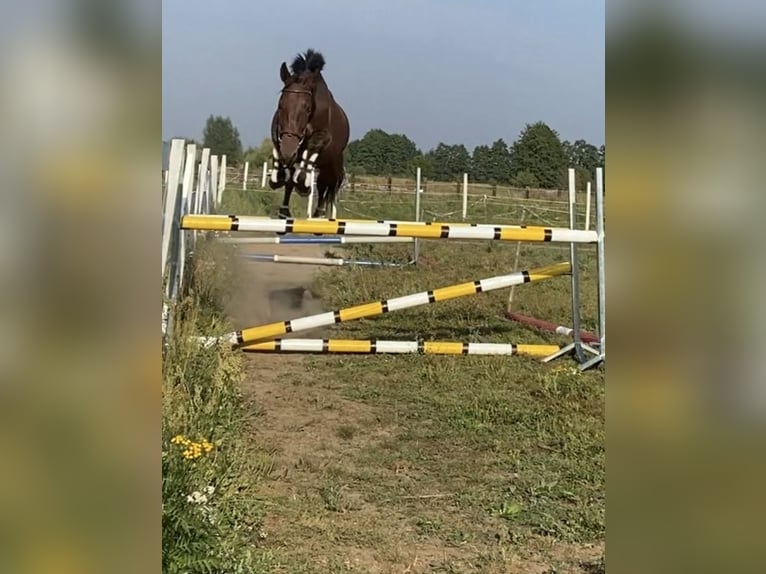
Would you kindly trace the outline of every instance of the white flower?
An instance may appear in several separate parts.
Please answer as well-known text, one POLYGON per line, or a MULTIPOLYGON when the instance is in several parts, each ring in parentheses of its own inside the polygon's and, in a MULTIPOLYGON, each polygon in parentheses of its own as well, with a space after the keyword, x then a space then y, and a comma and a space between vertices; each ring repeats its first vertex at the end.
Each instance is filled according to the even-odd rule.
POLYGON ((206 495, 201 493, 198 491, 194 491, 192 494, 188 495, 186 499, 188 503, 197 504, 205 504, 208 500, 206 495))
POLYGON ((208 495, 213 495, 215 491, 215 487, 211 485, 210 485, 205 488, 205 489, 208 495))

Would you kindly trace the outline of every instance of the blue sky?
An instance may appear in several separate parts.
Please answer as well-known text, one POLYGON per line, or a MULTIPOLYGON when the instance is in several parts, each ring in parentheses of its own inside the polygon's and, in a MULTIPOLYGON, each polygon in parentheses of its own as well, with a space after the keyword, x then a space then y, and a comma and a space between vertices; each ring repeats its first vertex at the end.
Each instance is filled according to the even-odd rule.
POLYGON ((440 142, 465 144, 469 150, 502 137, 510 144, 528 122, 544 121, 568 140, 584 139, 598 146, 604 143, 604 0, 323 0, 291 0, 287 2, 163 0, 163 138, 182 136, 200 138, 205 120, 211 114, 229 116, 238 128, 244 145, 256 145, 267 135, 281 84, 278 71, 281 63, 310 47, 322 52, 327 60, 324 76, 333 94, 349 115, 353 140, 373 128, 408 135, 424 152, 440 142))

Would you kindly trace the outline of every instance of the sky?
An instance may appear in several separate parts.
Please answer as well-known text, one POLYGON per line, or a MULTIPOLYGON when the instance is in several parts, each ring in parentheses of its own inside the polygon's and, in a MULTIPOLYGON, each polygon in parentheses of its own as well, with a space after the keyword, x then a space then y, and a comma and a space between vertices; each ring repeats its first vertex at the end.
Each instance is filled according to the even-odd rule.
POLYGON ((476 145, 489 144, 501 137, 510 145, 527 124, 542 121, 558 132, 562 140, 583 139, 599 147, 604 141, 604 58, 605 15, 604 0, 298 0, 264 2, 249 0, 163 0, 163 138, 186 137, 200 139, 208 115, 229 116, 239 131, 244 146, 258 145, 268 135, 280 88, 279 66, 310 47, 323 53, 326 63, 323 75, 331 91, 349 117, 352 139, 360 138, 370 129, 379 128, 391 133, 404 133, 425 152, 440 143, 463 144, 471 151, 476 145))

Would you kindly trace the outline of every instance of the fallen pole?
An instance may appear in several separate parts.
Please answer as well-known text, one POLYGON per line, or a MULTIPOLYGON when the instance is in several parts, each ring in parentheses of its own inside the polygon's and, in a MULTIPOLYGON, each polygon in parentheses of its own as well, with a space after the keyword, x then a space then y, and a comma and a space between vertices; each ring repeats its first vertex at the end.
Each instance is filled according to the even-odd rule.
POLYGON ((203 344, 214 344, 222 339, 237 347, 263 340, 272 339, 288 333, 297 332, 359 319, 373 317, 393 311, 420 306, 451 299, 504 288, 512 285, 547 279, 566 274, 571 272, 571 265, 568 261, 541 268, 452 285, 436 289, 390 299, 378 301, 286 321, 282 321, 248 328, 230 333, 219 338, 202 338, 203 344))
POLYGON ((288 352, 303 353, 368 354, 421 354, 444 355, 524 355, 536 357, 545 357, 559 350, 560 346, 554 345, 458 342, 448 341, 416 341, 321 339, 297 339, 278 339, 247 345, 241 348, 246 352, 259 352, 282 353, 288 352))
POLYGON ((411 243, 415 240, 410 237, 360 236, 318 237, 295 236, 283 237, 223 237, 217 238, 218 241, 226 243, 243 244, 360 244, 411 243))
POLYGON ((243 257, 249 260, 263 262, 283 263, 292 264, 305 264, 335 266, 378 266, 399 267, 405 265, 397 263, 359 260, 354 260, 339 258, 306 257, 275 254, 244 254, 243 257))
MULTIPOLYGON (((511 320, 531 326, 536 328, 570 337, 574 336, 574 330, 568 327, 559 325, 543 320, 513 312, 507 312, 506 317, 511 320)), ((599 337, 593 333, 581 330, 580 335, 581 340, 588 344, 599 344, 599 337)))

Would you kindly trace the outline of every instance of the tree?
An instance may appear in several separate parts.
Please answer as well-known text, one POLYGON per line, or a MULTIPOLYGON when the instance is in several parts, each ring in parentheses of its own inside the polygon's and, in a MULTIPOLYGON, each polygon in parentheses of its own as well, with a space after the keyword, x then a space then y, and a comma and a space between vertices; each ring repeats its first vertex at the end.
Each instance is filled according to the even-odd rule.
POLYGON ((365 172, 372 175, 411 175, 413 162, 419 153, 416 144, 403 134, 389 134, 379 129, 374 129, 367 132, 361 139, 352 141, 347 148, 347 158, 350 166, 364 168, 365 172))
POLYGON ((456 180, 462 177, 462 174, 469 171, 471 166, 471 157, 464 145, 460 144, 456 145, 448 145, 443 143, 439 143, 436 148, 427 153, 433 163, 434 178, 442 181, 456 180))
POLYGON ((417 168, 421 167, 421 178, 433 178, 434 170, 433 162, 431 157, 418 151, 418 155, 412 160, 410 173, 416 172, 417 168))
POLYGON ((599 150, 596 146, 588 143, 584 140, 578 140, 571 146, 570 157, 570 165, 574 167, 581 167, 590 174, 594 174, 596 168, 601 165, 601 160, 599 150))
POLYGON ((489 150, 489 163, 487 167, 488 180, 493 183, 508 183, 511 179, 511 159, 510 152, 507 145, 501 137, 493 143, 489 150))
POLYGON ((203 146, 211 149, 211 153, 215 155, 227 155, 227 163, 234 166, 239 165, 242 159, 242 145, 240 139, 239 132, 228 117, 215 116, 211 115, 207 120, 203 133, 203 146))
POLYGON ((272 156, 273 143, 269 137, 263 139, 260 145, 256 147, 249 147, 243 154, 242 162, 249 162, 251 170, 262 166, 264 162, 269 162, 272 156))
POLYGON ((533 124, 528 124, 510 149, 511 172, 518 184, 519 173, 525 172, 534 177, 540 187, 544 189, 560 189, 565 186, 566 178, 567 159, 564 148, 558 134, 543 122, 537 122, 533 124))
POLYGON ((512 181, 515 186, 523 188, 539 188, 539 183, 537 179, 533 174, 528 171, 524 170, 517 173, 512 181))
POLYGON ((586 188, 587 182, 594 182, 596 167, 603 167, 602 150, 582 139, 571 143, 567 141, 562 143, 568 162, 568 167, 574 168, 576 172, 576 189, 583 190, 586 188))
POLYGON ((471 176, 474 181, 482 183, 489 182, 491 178, 490 174, 492 161, 490 149, 487 145, 479 145, 474 148, 471 160, 471 176))

